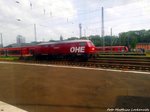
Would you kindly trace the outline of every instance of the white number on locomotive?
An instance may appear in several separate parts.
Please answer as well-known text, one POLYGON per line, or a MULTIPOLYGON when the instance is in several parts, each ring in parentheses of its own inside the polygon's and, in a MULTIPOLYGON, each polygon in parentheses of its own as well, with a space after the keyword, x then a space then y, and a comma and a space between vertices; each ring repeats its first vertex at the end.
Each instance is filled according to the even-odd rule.
POLYGON ((71 53, 84 53, 85 51, 85 47, 71 47, 70 50, 71 53))

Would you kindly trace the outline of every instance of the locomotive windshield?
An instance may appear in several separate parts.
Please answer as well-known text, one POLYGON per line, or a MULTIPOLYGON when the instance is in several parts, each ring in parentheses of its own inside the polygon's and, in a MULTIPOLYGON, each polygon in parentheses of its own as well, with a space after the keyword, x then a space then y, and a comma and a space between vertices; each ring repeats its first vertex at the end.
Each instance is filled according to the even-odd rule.
POLYGON ((87 44, 84 42, 80 42, 79 45, 81 46, 85 46, 87 44))
POLYGON ((89 46, 93 46, 95 45, 91 42, 88 42, 88 46, 91 47, 89 46))

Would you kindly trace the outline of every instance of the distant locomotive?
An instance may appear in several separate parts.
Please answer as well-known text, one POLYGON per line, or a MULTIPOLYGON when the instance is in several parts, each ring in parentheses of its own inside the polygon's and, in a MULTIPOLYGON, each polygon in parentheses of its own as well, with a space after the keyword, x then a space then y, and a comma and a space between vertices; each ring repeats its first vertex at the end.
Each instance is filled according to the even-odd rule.
POLYGON ((124 46, 106 46, 104 47, 96 47, 96 51, 99 52, 103 52, 107 53, 111 52, 116 53, 128 52, 128 47, 124 46))
POLYGON ((40 58, 44 57, 49 58, 68 58, 72 59, 77 58, 81 58, 86 60, 92 56, 95 52, 95 47, 93 43, 89 40, 74 40, 70 41, 66 41, 54 42, 43 43, 33 46, 20 47, 12 48, 1 48, 0 51, 0 56, 10 56, 27 57, 33 57, 40 58))

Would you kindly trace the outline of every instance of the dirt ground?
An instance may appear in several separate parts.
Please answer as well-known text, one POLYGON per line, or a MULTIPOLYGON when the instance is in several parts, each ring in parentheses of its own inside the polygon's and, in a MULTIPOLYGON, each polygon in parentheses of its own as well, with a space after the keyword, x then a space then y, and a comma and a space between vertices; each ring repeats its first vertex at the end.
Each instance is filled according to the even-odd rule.
POLYGON ((122 108, 125 109, 150 109, 150 74, 127 73, 123 72, 115 72, 105 71, 91 70, 67 68, 50 67, 38 66, 26 65, 4 64, 0 63, 0 101, 2 101, 16 106, 27 111, 32 112, 106 112, 110 109, 122 108))

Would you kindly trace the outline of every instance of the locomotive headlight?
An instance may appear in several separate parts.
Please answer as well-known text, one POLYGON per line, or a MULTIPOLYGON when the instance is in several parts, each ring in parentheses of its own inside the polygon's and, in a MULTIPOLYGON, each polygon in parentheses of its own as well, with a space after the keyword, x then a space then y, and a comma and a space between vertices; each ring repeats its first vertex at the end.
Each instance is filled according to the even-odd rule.
POLYGON ((91 50, 95 51, 93 50, 95 50, 94 46, 91 50))

